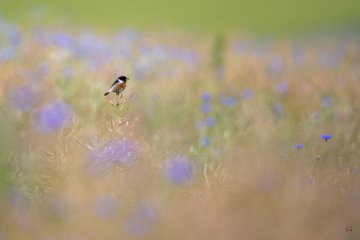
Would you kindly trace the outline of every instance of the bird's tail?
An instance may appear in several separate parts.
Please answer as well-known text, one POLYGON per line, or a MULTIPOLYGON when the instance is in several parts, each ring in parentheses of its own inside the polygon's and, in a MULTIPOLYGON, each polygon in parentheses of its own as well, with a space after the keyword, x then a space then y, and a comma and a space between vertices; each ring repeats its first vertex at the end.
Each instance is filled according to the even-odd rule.
POLYGON ((110 93, 108 92, 107 92, 103 95, 106 96, 110 93))

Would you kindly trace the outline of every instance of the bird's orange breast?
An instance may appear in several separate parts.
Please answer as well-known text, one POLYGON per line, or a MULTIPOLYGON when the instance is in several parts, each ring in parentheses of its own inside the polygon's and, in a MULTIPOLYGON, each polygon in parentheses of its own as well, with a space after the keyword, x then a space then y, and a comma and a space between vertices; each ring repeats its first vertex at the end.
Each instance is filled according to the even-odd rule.
POLYGON ((126 83, 121 83, 119 84, 118 85, 117 90, 120 91, 124 90, 126 87, 126 83))

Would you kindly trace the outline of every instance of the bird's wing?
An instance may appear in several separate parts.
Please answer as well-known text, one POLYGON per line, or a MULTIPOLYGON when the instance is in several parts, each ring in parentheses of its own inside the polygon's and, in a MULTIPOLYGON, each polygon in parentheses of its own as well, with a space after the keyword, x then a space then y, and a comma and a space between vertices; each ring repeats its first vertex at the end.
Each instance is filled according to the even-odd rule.
POLYGON ((111 86, 111 89, 115 84, 119 83, 119 81, 121 80, 117 79, 115 81, 111 86))

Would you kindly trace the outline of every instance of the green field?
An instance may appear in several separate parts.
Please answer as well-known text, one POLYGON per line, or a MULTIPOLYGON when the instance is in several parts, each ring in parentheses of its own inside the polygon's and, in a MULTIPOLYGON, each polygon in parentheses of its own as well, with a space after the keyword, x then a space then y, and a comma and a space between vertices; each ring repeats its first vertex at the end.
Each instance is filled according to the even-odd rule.
POLYGON ((282 0, 260 1, 242 0, 244 1, 218 0, 209 2, 204 0, 196 1, 187 0, 170 2, 165 0, 149 1, 122 1, 108 0, 91 2, 85 1, 72 1, 68 0, 60 1, 7 1, 1 0, 0 5, 1 13, 13 20, 28 24, 35 21, 30 17, 37 14, 43 17, 39 22, 69 23, 90 26, 97 26, 103 28, 116 28, 125 26, 147 28, 171 28, 176 27, 194 30, 209 31, 243 31, 255 34, 282 34, 315 31, 322 29, 331 30, 358 26, 360 21, 360 1, 353 0, 335 1, 327 1, 323 0, 313 1, 308 0, 302 1, 286 1, 282 0))

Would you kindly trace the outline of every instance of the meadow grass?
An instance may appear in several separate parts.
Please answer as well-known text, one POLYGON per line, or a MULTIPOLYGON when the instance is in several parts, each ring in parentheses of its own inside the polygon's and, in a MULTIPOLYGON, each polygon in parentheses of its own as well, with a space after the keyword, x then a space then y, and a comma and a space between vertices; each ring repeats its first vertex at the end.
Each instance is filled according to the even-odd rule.
POLYGON ((360 188, 359 190, 360 104, 359 72, 360 54, 359 38, 351 35, 340 37, 334 36, 292 40, 286 39, 260 40, 238 35, 193 35, 186 32, 150 32, 126 29, 116 32, 79 31, 74 29, 38 28, 21 31, 13 24, 3 21, 1 25, 0 74, 1 133, 0 147, 0 239, 276 239, 358 239, 360 188), (117 109, 115 94, 107 98, 102 95, 121 73, 131 78, 117 109), (346 225, 352 225, 354 232, 345 231, 346 225))

